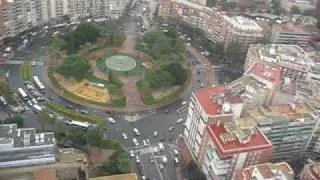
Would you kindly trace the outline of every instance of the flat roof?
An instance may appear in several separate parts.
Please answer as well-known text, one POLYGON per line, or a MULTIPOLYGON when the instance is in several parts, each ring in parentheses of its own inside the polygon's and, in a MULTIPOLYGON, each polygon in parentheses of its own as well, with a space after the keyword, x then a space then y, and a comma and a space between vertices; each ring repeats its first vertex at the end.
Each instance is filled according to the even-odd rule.
POLYGON ((249 70, 249 74, 252 74, 262 79, 272 83, 275 84, 276 84, 280 83, 281 77, 281 70, 279 66, 275 66, 269 65, 263 62, 257 62, 259 63, 255 63, 251 69, 249 70))
POLYGON ((217 86, 201 89, 195 92, 195 96, 197 99, 197 100, 203 109, 206 113, 207 114, 212 116, 213 115, 217 115, 221 114, 220 111, 221 107, 218 103, 213 101, 212 98, 216 97, 223 94, 225 101, 232 103, 230 104, 237 103, 241 103, 242 101, 240 98, 240 96, 234 96, 230 95, 229 91, 223 86, 221 85, 217 85, 217 86))
POLYGON ((257 129, 256 133, 251 135, 249 141, 246 143, 242 143, 236 138, 235 140, 231 140, 225 143, 222 141, 221 136, 222 134, 227 133, 227 132, 223 124, 222 123, 218 125, 216 124, 212 124, 208 126, 207 125, 207 130, 209 133, 217 148, 219 154, 223 157, 228 156, 242 152, 254 151, 255 150, 272 148, 272 145, 268 139, 261 133, 259 129, 257 129))
POLYGON ((48 168, 44 169, 41 169, 34 172, 34 180, 57 180, 56 174, 56 170, 52 168, 48 168))

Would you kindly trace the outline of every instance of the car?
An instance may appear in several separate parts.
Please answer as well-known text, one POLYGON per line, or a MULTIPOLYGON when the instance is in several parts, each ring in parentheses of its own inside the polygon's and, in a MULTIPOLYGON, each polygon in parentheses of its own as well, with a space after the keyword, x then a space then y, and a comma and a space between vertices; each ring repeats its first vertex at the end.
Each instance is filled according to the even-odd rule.
POLYGON ((135 158, 136 159, 136 163, 140 163, 140 158, 137 154, 135 158))
POLYGON ((147 140, 143 140, 143 145, 146 146, 148 145, 146 141, 147 140))
POLYGON ((67 108, 72 110, 73 108, 73 106, 71 105, 66 105, 66 109, 67 108))
POLYGON ((179 164, 179 160, 176 156, 174 159, 175 164, 179 164))
POLYGON ((169 113, 169 109, 166 109, 165 112, 167 115, 169 113))
POLYGON ((34 98, 31 99, 31 100, 34 104, 38 104, 38 101, 34 98))
POLYGON ((89 113, 88 110, 82 109, 78 111, 83 114, 88 114, 89 113))
POLYGON ((36 62, 34 60, 32 63, 32 66, 35 66, 36 64, 36 62))
POLYGON ((146 139, 147 144, 151 144, 150 139, 146 139))
POLYGON ((136 128, 133 128, 133 132, 138 136, 142 135, 141 134, 140 131, 136 128))
POLYGON ((181 118, 177 120, 176 123, 179 124, 183 122, 185 120, 181 118))
POLYGON ((115 124, 116 123, 116 119, 115 121, 112 117, 108 117, 108 122, 112 123, 110 124, 115 124))
POLYGON ((25 111, 29 111, 31 109, 27 106, 23 106, 23 107, 25 111))
POLYGON ((147 179, 146 176, 141 176, 141 178, 142 180, 146 180, 147 179))
POLYGON ((201 85, 201 89, 202 88, 205 86, 203 82, 201 85))
POLYGON ((168 162, 168 160, 166 156, 163 156, 162 158, 162 162, 165 164, 169 163, 168 162))
POLYGON ((162 136, 160 139, 161 142, 165 141, 165 136, 162 136))
POLYGON ((163 143, 159 142, 161 143, 159 143, 158 142, 159 150, 162 151, 165 149, 163 143))
POLYGON ((181 105, 183 106, 187 104, 187 101, 182 101, 181 105))
POLYGON ((156 137, 157 137, 158 133, 157 131, 154 131, 153 136, 156 137))
POLYGON ((173 151, 176 157, 177 156, 179 155, 179 151, 176 149, 173 150, 173 151))
POLYGON ((27 103, 30 107, 31 106, 33 105, 31 101, 29 100, 28 99, 27 103))
POLYGON ((122 136, 124 140, 128 139, 128 138, 126 134, 127 133, 122 133, 122 136))
POLYGON ((159 164, 160 171, 161 170, 165 169, 164 168, 163 164, 159 164))
POLYGON ((49 100, 52 101, 54 100, 53 96, 49 96, 49 100))
POLYGON ((132 159, 135 155, 134 156, 134 151, 132 150, 130 150, 130 156, 132 159))
POLYGON ((135 146, 139 146, 140 145, 136 138, 133 138, 132 141, 135 146))
POLYGON ((155 162, 153 157, 151 155, 149 158, 149 162, 152 164, 155 162))
POLYGON ((36 98, 38 101, 44 101, 45 100, 44 97, 40 96, 36 98))
POLYGON ((170 132, 172 132, 175 128, 176 127, 170 126, 168 130, 170 132))

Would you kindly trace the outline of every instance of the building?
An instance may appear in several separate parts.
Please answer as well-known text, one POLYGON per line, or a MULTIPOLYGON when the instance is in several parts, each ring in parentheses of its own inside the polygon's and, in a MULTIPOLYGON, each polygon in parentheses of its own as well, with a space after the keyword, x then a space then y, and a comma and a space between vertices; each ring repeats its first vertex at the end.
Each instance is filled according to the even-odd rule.
POLYGON ((320 82, 316 81, 298 80, 297 80, 295 84, 295 100, 300 102, 304 102, 311 106, 312 107, 318 110, 320 110, 320 91, 319 86, 320 88, 320 82))
POLYGON ((272 160, 277 161, 288 161, 304 157, 311 138, 315 135, 315 130, 318 128, 319 118, 307 104, 295 104, 291 103, 290 105, 274 105, 266 107, 247 107, 246 113, 250 118, 254 119, 256 125, 267 137, 272 143, 274 147, 272 155, 272 160))
POLYGON ((244 75, 238 79, 226 85, 229 90, 234 94, 238 94, 245 104, 250 105, 265 105, 267 106, 271 104, 274 97, 275 92, 279 89, 279 87, 281 80, 281 71, 280 67, 267 64, 263 62, 256 63, 244 73, 244 75))
POLYGON ((90 12, 91 8, 90 7, 90 2, 87 0, 71 0, 68 2, 69 16, 71 21, 74 22, 78 22, 80 19, 89 17, 91 13, 90 12))
POLYGON ((300 180, 319 180, 320 178, 320 163, 316 162, 318 163, 314 163, 306 164, 300 174, 300 180))
POLYGON ((221 180, 228 179, 234 179, 236 175, 236 170, 246 168, 250 166, 268 162, 272 153, 272 143, 261 133, 259 129, 243 130, 234 122, 230 122, 222 123, 218 122, 218 123, 208 125, 205 130, 201 144, 199 154, 197 160, 199 166, 207 177, 207 179, 217 179, 221 180))
POLYGON ((17 124, 0 124, 0 168, 13 167, 21 166, 42 164, 53 163, 56 161, 55 152, 55 141, 53 132, 36 133, 34 128, 17 128, 17 124))
POLYGON ((89 180, 138 180, 138 177, 136 173, 131 173, 127 174, 122 174, 107 176, 103 176, 99 177, 89 178, 89 180))
POLYGON ((52 19, 59 17, 61 17, 65 15, 68 15, 68 0, 49 0, 48 2, 47 0, 48 16, 51 20, 52 19))
POLYGON ((125 11, 126 9, 127 1, 125 0, 93 0, 91 9, 92 11, 92 17, 98 21, 112 19, 117 19, 121 17, 125 11))
POLYGON ((226 122, 230 121, 234 118, 240 117, 242 111, 243 105, 242 101, 239 96, 234 96, 223 86, 216 86, 199 90, 192 95, 191 100, 188 111, 186 122, 186 127, 184 131, 184 135, 188 146, 195 160, 197 158, 199 153, 200 145, 202 141, 202 138, 206 125, 219 122, 226 122))
POLYGON ((173 17, 179 20, 187 23, 194 27, 201 29, 210 40, 216 42, 222 42, 227 49, 231 43, 236 41, 240 42, 243 46, 242 46, 245 51, 250 43, 254 43, 263 37, 263 30, 257 23, 252 20, 242 17, 238 16, 232 17, 228 17, 225 12, 222 12, 215 8, 211 8, 188 2, 184 0, 161 0, 160 3, 158 12, 160 17, 165 21, 169 21, 173 17))
POLYGON ((301 12, 310 11, 308 12, 313 11, 317 10, 316 9, 316 1, 308 0, 283 0, 281 4, 281 7, 285 9, 286 11, 290 12, 292 7, 295 6, 299 8, 301 12))
POLYGON ((235 180, 279 180, 277 179, 286 180, 293 180, 294 178, 294 172, 291 167, 290 165, 285 162, 280 162, 278 163, 272 163, 260 164, 248 167, 249 168, 242 169, 237 171, 235 180))
POLYGON ((296 79, 307 79, 308 74, 310 76, 312 72, 311 70, 312 68, 316 69, 318 65, 315 59, 319 59, 319 56, 313 56, 315 55, 310 56, 310 53, 304 51, 303 49, 296 45, 278 44, 252 44, 249 48, 247 54, 244 69, 246 72, 254 63, 262 61, 280 67, 281 71, 281 79, 287 78, 288 81, 296 79))
POLYGON ((303 48, 309 48, 310 46, 311 36, 309 32, 305 30, 304 29, 302 26, 295 25, 291 23, 286 23, 288 24, 273 24, 273 26, 271 32, 271 42, 275 44, 287 44, 298 45, 303 48))

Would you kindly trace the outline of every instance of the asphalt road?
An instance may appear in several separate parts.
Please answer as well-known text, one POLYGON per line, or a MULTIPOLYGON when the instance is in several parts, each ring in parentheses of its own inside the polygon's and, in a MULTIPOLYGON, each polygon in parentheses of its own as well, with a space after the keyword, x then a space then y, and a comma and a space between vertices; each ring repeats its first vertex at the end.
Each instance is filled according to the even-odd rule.
MULTIPOLYGON (((145 147, 135 148, 132 142, 132 138, 136 138, 142 145, 142 140, 149 139, 152 146, 156 146, 162 136, 164 136, 166 149, 161 155, 166 155, 169 161, 159 175, 155 164, 150 165, 149 158, 153 153, 149 153, 145 154, 141 157, 144 174, 151 178, 161 179, 161 175, 166 180, 175 179, 175 166, 172 160, 173 159, 172 152, 175 143, 174 140, 181 134, 183 134, 183 123, 179 124, 176 123, 177 119, 181 118, 185 119, 187 106, 182 107, 181 102, 185 100, 189 101, 191 93, 188 93, 177 102, 167 106, 163 107, 151 112, 139 112, 145 118, 135 122, 129 122, 124 119, 133 114, 117 113, 112 115, 117 121, 116 125, 111 123, 105 135, 109 138, 113 139, 117 139, 128 149, 136 149, 137 153, 145 150, 145 147), (132 128, 138 128, 141 132, 141 136, 137 137, 133 132, 132 128), (121 134, 126 132, 128 139, 124 140, 121 134), (172 132, 168 132, 169 126, 174 126, 175 128, 172 132), (158 137, 153 136, 154 131, 158 131, 158 137), (177 113, 177 109, 183 112, 181 113, 177 113), (164 112, 168 109, 169 113, 164 112), (169 141, 170 138, 174 141, 169 141)), ((44 57, 48 43, 49 35, 42 38, 35 38, 34 42, 29 46, 25 48, 20 52, 16 52, 14 57, 25 57, 32 53, 36 53, 40 56, 35 60, 39 61, 35 66, 31 66, 31 74, 39 76, 40 80, 44 83, 44 57)), ((90 114, 96 114, 107 118, 106 112, 85 107, 73 103, 55 94, 51 89, 47 88, 45 95, 46 98, 52 97, 56 103, 64 105, 72 105, 76 109, 87 109, 90 114)), ((10 84, 15 90, 20 87, 24 87, 21 71, 21 65, 5 65, 5 71, 9 70, 11 75, 9 79, 10 84)), ((206 78, 206 73, 202 70, 205 68, 201 65, 191 65, 193 75, 192 82, 192 91, 199 89, 206 78), (201 74, 196 74, 198 70, 201 74)), ((26 118, 25 127, 39 127, 40 123, 36 120, 36 116, 31 112, 27 112, 22 115, 26 118)), ((137 25, 137 17, 129 17, 126 23, 125 31, 130 32, 138 32, 137 25)), ((190 64, 194 61, 193 57, 186 58, 190 64)), ((137 11, 141 10, 144 4, 141 4, 141 7, 137 7, 137 11)), ((157 158, 157 162, 161 163, 161 158, 157 158)), ((132 164, 136 164, 134 159, 132 164)))

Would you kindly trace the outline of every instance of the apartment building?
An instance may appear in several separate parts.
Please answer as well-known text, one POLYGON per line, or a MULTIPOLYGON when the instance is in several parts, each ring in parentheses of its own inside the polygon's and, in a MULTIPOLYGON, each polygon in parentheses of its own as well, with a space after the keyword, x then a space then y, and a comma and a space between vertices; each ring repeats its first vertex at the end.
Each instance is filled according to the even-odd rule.
POLYGON ((68 15, 68 0, 49 0, 48 3, 48 15, 50 19, 53 18, 62 17, 60 16, 68 15))
POLYGON ((308 104, 312 107, 316 109, 316 110, 320 110, 320 91, 319 86, 320 88, 320 82, 316 81, 301 80, 297 80, 295 83, 295 100, 300 102, 304 102, 308 104))
POLYGON ((197 160, 199 166, 203 171, 207 178, 211 180, 215 179, 224 180, 234 179, 236 175, 236 170, 246 168, 250 166, 268 162, 271 157, 272 151, 272 143, 261 133, 259 129, 254 129, 250 131, 243 130, 234 122, 228 122, 222 123, 218 122, 214 124, 210 124, 206 127, 200 147, 199 154, 197 160))
POLYGON ((92 17, 97 20, 117 19, 121 17, 123 14, 126 8, 127 0, 93 0, 92 3, 92 17))
POLYGON ((275 44, 290 44, 297 45, 303 48, 307 48, 310 47, 311 36, 310 33, 303 29, 303 27, 290 23, 286 24, 274 24, 271 31, 271 42, 275 44))
POLYGON ((243 46, 243 50, 246 50, 249 44, 256 42, 263 37, 263 30, 257 23, 252 20, 242 17, 238 16, 234 17, 228 17, 225 12, 222 12, 215 8, 211 8, 204 6, 196 4, 183 0, 161 0, 160 3, 158 12, 160 17, 165 21, 169 20, 171 16, 172 17, 176 18, 204 31, 208 39, 214 42, 223 42, 226 49, 231 43, 236 41, 240 42, 243 46))
POLYGON ((203 134, 205 129, 206 125, 219 122, 226 122, 230 121, 234 118, 239 118, 243 107, 243 103, 239 96, 234 95, 227 89, 223 86, 216 86, 199 90, 192 95, 190 104, 188 110, 187 118, 186 123, 186 127, 184 131, 184 136, 190 151, 194 158, 197 159, 199 152, 203 134))
POLYGON ((267 137, 271 141, 274 146, 272 156, 272 160, 277 161, 288 161, 304 157, 307 148, 311 138, 315 135, 315 130, 316 126, 319 122, 319 118, 307 104, 294 104, 292 103, 288 105, 276 105, 265 107, 248 107, 247 114, 253 119, 256 125, 267 137))
POLYGON ((280 180, 278 179, 285 180, 293 180, 294 178, 294 172, 289 164, 285 162, 281 162, 277 163, 270 163, 260 164, 248 167, 248 168, 237 170, 236 176, 235 180, 280 180))
POLYGON ((246 71, 254 64, 261 61, 281 67, 282 78, 287 77, 293 79, 307 79, 307 77, 311 72, 311 68, 316 68, 317 66, 316 62, 313 60, 319 58, 319 56, 315 57, 312 57, 300 47, 298 45, 276 44, 252 44, 249 48, 247 54, 244 69, 246 71))
POLYGON ((90 16, 91 4, 88 0, 70 0, 68 3, 69 16, 72 22, 77 22, 82 18, 86 18, 90 16))
POLYGON ((40 133, 36 133, 34 128, 17 128, 17 124, 0 124, 0 168, 16 167, 21 166, 33 165, 42 164, 53 163, 56 161, 55 154, 55 144, 54 133, 50 132, 40 133))
POLYGON ((233 93, 240 96, 240 97, 246 105, 259 105, 257 106, 267 105, 265 106, 271 105, 273 99, 276 92, 279 88, 281 80, 281 70, 279 66, 274 66, 263 62, 259 62, 254 64, 251 68, 249 68, 247 72, 245 72, 243 76, 225 86, 233 93))
POLYGON ((319 162, 315 162, 315 163, 306 164, 300 174, 300 180, 319 180, 320 178, 320 164, 319 162))

